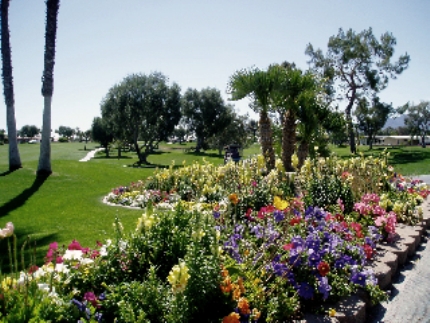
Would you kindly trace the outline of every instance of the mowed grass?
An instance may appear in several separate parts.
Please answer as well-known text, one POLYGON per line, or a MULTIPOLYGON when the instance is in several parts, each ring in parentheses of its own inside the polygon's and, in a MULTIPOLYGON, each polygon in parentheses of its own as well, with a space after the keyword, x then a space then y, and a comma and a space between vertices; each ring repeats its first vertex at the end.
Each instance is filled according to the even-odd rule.
MULTIPOLYGON (((119 218, 127 232, 134 229, 138 217, 142 214, 142 210, 136 210, 102 204, 102 198, 115 187, 124 186, 151 175, 156 167, 167 167, 173 163, 179 168, 185 161, 188 165, 196 161, 202 162, 204 159, 215 164, 223 164, 223 156, 216 151, 206 151, 202 153, 184 151, 196 144, 162 144, 156 153, 147 157, 151 165, 146 167, 131 167, 138 160, 135 153, 122 153, 121 159, 117 157, 117 151, 113 150, 108 158, 101 152, 88 162, 78 162, 91 150, 98 146, 94 143, 51 143, 51 157, 53 174, 45 180, 36 179, 36 174, 40 145, 22 144, 19 147, 23 168, 11 173, 8 170, 8 145, 0 145, 0 225, 1 229, 9 221, 14 223, 19 249, 29 235, 36 248, 38 264, 42 263, 49 244, 55 241, 61 246, 66 246, 76 238, 83 246, 94 247, 97 241, 103 241, 107 238, 114 238, 114 226, 115 216, 119 218)), ((417 147, 402 147, 389 150, 391 154, 390 161, 399 172, 405 175, 430 174, 430 150, 417 147)), ((0 240, 0 269, 5 270, 7 244, 0 240)), ((254 145, 242 152, 245 158, 260 153, 259 145, 254 145)), ((382 149, 377 147, 371 151, 361 145, 358 149, 366 155, 379 155, 382 149)), ((338 148, 332 147, 335 153, 344 158, 350 157, 349 148, 338 148)))

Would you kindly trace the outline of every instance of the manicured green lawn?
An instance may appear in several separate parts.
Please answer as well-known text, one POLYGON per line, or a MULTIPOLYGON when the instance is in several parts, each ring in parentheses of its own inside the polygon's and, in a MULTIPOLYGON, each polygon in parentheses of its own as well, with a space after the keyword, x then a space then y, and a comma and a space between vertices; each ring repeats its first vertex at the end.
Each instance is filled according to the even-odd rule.
MULTIPOLYGON (((23 168, 11 173, 8 172, 8 145, 0 145, 0 225, 1 229, 9 221, 14 223, 19 245, 29 236, 37 244, 38 262, 41 263, 50 242, 56 241, 61 245, 67 246, 73 239, 77 239, 83 246, 93 247, 97 240, 114 237, 113 224, 116 216, 120 219, 126 231, 133 229, 142 211, 104 205, 101 199, 114 188, 145 178, 151 174, 156 167, 167 167, 174 161, 179 167, 185 160, 187 164, 205 159, 215 164, 223 164, 223 156, 216 151, 206 151, 202 153, 184 152, 185 148, 191 147, 195 144, 162 144, 156 154, 150 155, 148 159, 152 165, 148 167, 137 168, 131 166, 138 160, 135 153, 122 153, 121 158, 117 158, 117 151, 112 151, 108 159, 103 152, 98 153, 95 158, 87 162, 79 162, 90 150, 96 148, 97 144, 91 143, 52 143, 52 164, 53 174, 44 181, 37 179, 35 175, 39 156, 40 145, 23 144, 19 146, 23 168)), ((390 160, 397 170, 405 175, 422 174, 430 174, 430 150, 417 147, 390 148, 391 155, 390 160)), ((259 146, 255 145, 243 152, 244 158, 259 153, 259 146)), ((350 157, 349 148, 333 148, 339 156, 350 157)), ((364 153, 377 155, 382 151, 378 148, 370 151, 362 146, 358 149, 364 153)), ((6 244, 0 241, 0 255, 7 252, 6 244)), ((5 257, 0 257, 4 261, 5 257)))

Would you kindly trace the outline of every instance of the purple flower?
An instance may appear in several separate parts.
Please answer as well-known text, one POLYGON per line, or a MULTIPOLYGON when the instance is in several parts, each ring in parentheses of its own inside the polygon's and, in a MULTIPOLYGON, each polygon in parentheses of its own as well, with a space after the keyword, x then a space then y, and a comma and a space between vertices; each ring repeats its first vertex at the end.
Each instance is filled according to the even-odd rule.
POLYGON ((213 215, 215 219, 219 219, 220 217, 220 212, 216 211, 213 211, 213 215))
POLYGON ((274 218, 277 223, 281 222, 285 217, 284 213, 282 211, 276 210, 275 210, 273 214, 274 218))
POLYGON ((312 249, 309 249, 308 254, 309 252, 309 259, 308 257, 309 266, 314 267, 316 267, 321 260, 321 258, 319 254, 312 249))
POLYGON ((360 285, 364 287, 366 283, 366 276, 365 274, 360 272, 357 272, 351 276, 351 281, 355 284, 356 284, 360 285))
POLYGON ((320 277, 319 280, 318 291, 323 295, 323 299, 325 300, 327 299, 332 288, 331 287, 328 283, 328 278, 326 277, 320 277))
POLYGON ((299 296, 305 299, 309 299, 313 298, 314 294, 314 292, 310 284, 306 282, 303 282, 299 284, 298 292, 299 296))
POLYGON ((255 236, 259 239, 263 238, 264 236, 264 229, 260 224, 256 224, 258 225, 253 226, 250 231, 251 233, 255 234, 255 236))

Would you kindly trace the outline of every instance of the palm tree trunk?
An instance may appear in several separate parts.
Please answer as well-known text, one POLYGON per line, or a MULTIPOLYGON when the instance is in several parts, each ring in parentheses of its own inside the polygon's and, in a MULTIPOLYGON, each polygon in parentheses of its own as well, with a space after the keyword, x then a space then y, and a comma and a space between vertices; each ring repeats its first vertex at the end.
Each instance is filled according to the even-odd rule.
POLYGON ((262 109, 260 113, 260 136, 261 144, 263 155, 266 160, 266 167, 268 171, 274 169, 275 165, 275 155, 273 147, 273 138, 271 124, 267 111, 262 109))
POLYGON ((51 141, 50 137, 51 129, 51 106, 53 91, 53 74, 55 59, 55 48, 57 25, 57 19, 60 0, 47 0, 46 3, 47 10, 46 19, 45 44, 44 67, 42 90, 42 94, 44 98, 43 127, 42 132, 42 143, 40 147, 40 155, 37 173, 38 176, 48 176, 52 173, 51 162, 51 149, 50 145, 51 141))
POLYGON ((13 171, 22 167, 18 148, 17 137, 15 113, 14 98, 13 83, 12 70, 11 53, 9 31, 8 18, 9 0, 1 0, 1 43, 2 65, 4 93, 7 115, 7 122, 9 146, 9 170, 13 171))
POLYGON ((288 110, 285 114, 284 118, 284 122, 282 132, 283 132, 282 141, 282 159, 285 171, 288 172, 293 172, 294 168, 292 165, 292 157, 294 153, 296 141, 296 118, 295 114, 292 110, 288 110))
POLYGON ((46 95, 44 98, 43 124, 42 133, 42 138, 40 146, 40 151, 39 162, 38 166, 37 175, 43 177, 49 176, 52 172, 51 165, 51 105, 52 97, 46 95))
POLYGON ((298 150, 298 154, 297 152, 298 158, 298 169, 299 169, 303 166, 304 162, 308 156, 309 152, 309 145, 310 147, 309 141, 305 140, 302 140, 299 145, 298 150))

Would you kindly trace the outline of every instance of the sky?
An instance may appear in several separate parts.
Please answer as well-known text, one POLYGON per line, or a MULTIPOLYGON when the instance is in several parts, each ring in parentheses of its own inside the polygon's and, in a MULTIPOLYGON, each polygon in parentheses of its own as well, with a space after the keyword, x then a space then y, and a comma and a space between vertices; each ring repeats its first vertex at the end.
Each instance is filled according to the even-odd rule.
MULTIPOLYGON (((303 70, 309 69, 305 49, 308 43, 326 52, 329 37, 337 34, 340 28, 359 32, 372 27, 374 35, 378 37, 385 32, 391 32, 397 40, 394 56, 396 60, 401 54, 408 53, 411 58, 410 66, 380 94, 382 101, 397 107, 408 102, 417 103, 423 100, 430 100, 430 40, 429 0, 362 0, 358 1, 336 0, 165 0, 61 0, 59 9, 54 77, 54 89, 51 114, 53 131, 61 126, 90 130, 93 118, 101 115, 100 103, 111 87, 130 74, 160 72, 179 85, 183 93, 189 88, 201 89, 209 87, 218 89, 227 103, 230 98, 226 90, 229 79, 237 70, 253 67, 265 70, 270 64, 290 61, 303 70)), ((18 130, 25 125, 42 126, 43 100, 41 93, 44 51, 45 15, 45 0, 12 0, 9 9, 9 19, 15 99, 16 125, 18 130)), ((251 118, 258 119, 248 106, 249 100, 232 102, 239 114, 250 114, 251 118)), ((4 97, 0 102, 0 129, 7 129, 4 97)))

